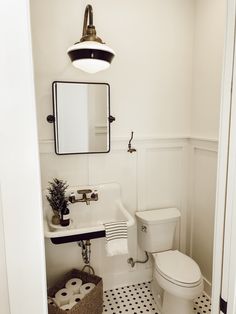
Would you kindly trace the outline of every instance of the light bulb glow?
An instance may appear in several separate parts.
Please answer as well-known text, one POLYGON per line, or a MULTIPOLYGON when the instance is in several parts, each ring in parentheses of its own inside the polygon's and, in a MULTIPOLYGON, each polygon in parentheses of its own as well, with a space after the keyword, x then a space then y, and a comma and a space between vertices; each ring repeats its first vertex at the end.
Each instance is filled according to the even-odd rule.
POLYGON ((94 59, 79 59, 81 60, 77 60, 73 61, 73 65, 83 71, 86 72, 93 74, 107 69, 110 67, 110 63, 102 60, 94 59))

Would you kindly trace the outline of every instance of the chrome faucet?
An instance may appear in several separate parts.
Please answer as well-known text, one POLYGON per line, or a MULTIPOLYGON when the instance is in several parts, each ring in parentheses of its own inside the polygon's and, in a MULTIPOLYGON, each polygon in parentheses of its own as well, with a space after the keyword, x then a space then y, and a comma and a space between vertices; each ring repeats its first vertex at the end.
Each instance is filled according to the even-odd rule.
POLYGON ((77 190, 77 193, 82 195, 82 198, 77 200, 80 202, 86 202, 87 205, 91 204, 90 203, 90 199, 91 198, 87 197, 87 193, 88 194, 92 193, 92 190, 88 189, 86 191, 86 189, 84 190, 77 190))
POLYGON ((98 194, 96 190, 93 193, 93 191, 89 189, 84 189, 86 190, 77 190, 77 193, 82 195, 82 198, 76 199, 75 194, 74 192, 71 193, 68 199, 70 203, 82 202, 86 202, 87 205, 91 204, 90 203, 90 201, 97 201, 98 199, 98 194), (89 194, 91 193, 90 197, 87 196, 87 194, 89 194))

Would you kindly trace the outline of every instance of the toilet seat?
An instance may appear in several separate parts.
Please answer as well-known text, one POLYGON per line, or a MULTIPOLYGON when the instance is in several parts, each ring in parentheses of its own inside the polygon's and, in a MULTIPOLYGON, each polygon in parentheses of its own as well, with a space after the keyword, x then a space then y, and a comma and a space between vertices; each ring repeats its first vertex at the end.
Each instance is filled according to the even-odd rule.
POLYGON ((199 267, 195 261, 186 255, 176 250, 172 250, 159 253, 155 253, 153 254, 155 269, 160 275, 170 282, 178 286, 183 287, 189 288, 197 286, 201 284, 202 280, 201 272, 199 267))

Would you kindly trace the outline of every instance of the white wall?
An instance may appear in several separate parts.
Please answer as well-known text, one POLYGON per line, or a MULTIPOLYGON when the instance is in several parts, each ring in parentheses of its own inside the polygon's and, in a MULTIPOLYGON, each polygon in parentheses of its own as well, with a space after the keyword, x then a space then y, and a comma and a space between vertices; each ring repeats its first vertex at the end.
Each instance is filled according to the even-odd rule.
MULTIPOLYGON (((92 75, 85 74, 72 67, 66 52, 67 48, 81 37, 83 13, 87 2, 79 0, 43 1, 31 0, 31 5, 35 74, 41 161, 42 188, 46 188, 51 177, 59 177, 68 181, 70 185, 85 185, 116 181, 121 184, 124 203, 130 212, 152 208, 167 206, 177 206, 182 211, 182 220, 180 240, 182 251, 188 250, 201 265, 203 254, 198 250, 203 238, 198 238, 195 226, 199 219, 205 219, 201 212, 206 208, 206 204, 199 204, 198 200, 203 199, 206 191, 210 193, 211 198, 207 199, 207 218, 212 222, 214 203, 215 167, 216 153, 212 159, 211 153, 191 154, 195 144, 188 138, 196 136, 217 138, 221 63, 220 57, 223 50, 223 1, 206 1, 206 13, 203 1, 197 0, 175 0, 127 1, 112 2, 107 0, 90 1, 94 8, 94 20, 98 34, 118 53, 108 71, 92 75), (112 152, 106 155, 55 156, 53 149, 53 127, 46 122, 46 116, 52 112, 51 91, 52 80, 90 81, 107 82, 111 84, 111 113, 116 117, 116 121, 112 126, 112 152), (139 149, 136 154, 127 154, 127 143, 131 129, 136 132, 134 145, 139 149), (209 26, 206 16, 207 12, 212 20, 209 26), (207 171, 210 177, 208 181, 203 179, 207 171), (208 48, 214 48, 212 53, 208 56, 208 48), (209 167, 205 168, 205 160, 209 167), (218 25, 213 28, 217 20, 218 25), (210 12, 210 3, 213 7, 210 12)), ((104 276, 106 286, 124 284, 125 280, 130 282, 142 280, 138 275, 150 277, 150 265, 139 265, 133 272, 126 263, 127 256, 107 259, 104 255, 104 240, 93 240, 93 262, 98 273, 104 276)), ((82 263, 79 250, 74 243, 57 247, 46 240, 48 282, 52 283, 61 272, 82 263)), ((136 231, 134 227, 129 234, 130 254, 134 257, 144 257, 137 247, 136 231)), ((213 233, 208 231, 205 235, 208 240, 207 245, 212 249, 213 233)), ((204 276, 210 280, 211 267, 209 258, 204 276)), ((207 141, 202 144, 207 147, 213 145, 207 141)))
MULTIPOLYGON (((177 206, 185 212, 185 203, 183 191, 178 182, 183 181, 182 164, 182 144, 177 148, 164 144, 164 148, 158 149, 149 144, 146 157, 146 142, 141 144, 142 150, 133 156, 126 153, 131 128, 138 135, 176 136, 180 134, 188 134, 190 126, 187 118, 190 114, 192 65, 193 29, 193 2, 188 0, 169 1, 159 1, 153 0, 148 3, 141 1, 120 1, 116 3, 106 0, 90 2, 94 8, 94 19, 98 34, 116 51, 117 55, 109 71, 91 76, 73 68, 66 53, 67 48, 81 37, 82 19, 86 3, 82 1, 41 1, 31 0, 31 7, 34 57, 37 99, 39 134, 41 145, 41 161, 42 187, 46 188, 51 177, 59 177, 68 181, 70 185, 118 181, 122 187, 123 201, 132 214, 138 209, 144 209, 157 206, 177 206), (52 143, 46 141, 53 139, 52 125, 48 124, 44 118, 52 112, 51 91, 52 80, 99 81, 111 84, 111 111, 118 121, 112 125, 112 136, 127 138, 124 142, 112 143, 113 151, 107 155, 75 156, 56 156, 53 152, 52 143), (165 168, 165 185, 169 189, 157 196, 156 191, 163 186, 161 176, 157 182, 155 173, 164 173, 165 168), (168 162, 172 162, 173 168, 168 168, 168 162), (151 43, 151 50, 147 45, 142 43, 151 43), (142 177, 147 170, 148 177, 142 177), (145 169, 146 159, 149 166, 145 169), (158 186, 155 190, 155 182, 158 186)), ((75 243, 57 247, 46 241, 46 247, 48 278, 50 283, 64 270, 81 264, 80 252, 75 243)), ((109 286, 119 283, 122 278, 126 278, 129 267, 126 262, 127 257, 105 258, 103 240, 95 240, 92 263, 100 274, 106 277, 105 283, 109 286)), ((130 254, 136 258, 138 254, 137 248, 136 229, 130 230, 130 254)), ((139 281, 137 272, 130 272, 128 280, 139 281)), ((150 268, 142 273, 147 277, 150 272, 150 268)), ((148 266, 139 266, 137 270, 144 269, 148 266)), ((185 240, 182 236, 183 248, 185 240)), ((142 251, 138 256, 143 257, 142 251)))
POLYGON ((39 135, 40 139, 52 139, 52 126, 45 121, 46 116, 52 112, 51 95, 51 84, 53 80, 91 81, 106 82, 111 83, 111 110, 117 121, 112 128, 113 136, 128 136, 132 128, 136 135, 181 135, 189 133, 190 125, 189 117, 190 111, 192 78, 193 18, 193 0, 167 0, 163 1, 152 0, 148 1, 138 0, 112 2, 108 0, 90 1, 94 9, 94 21, 98 33, 116 52, 116 56, 109 70, 93 75, 85 74, 73 67, 66 53, 68 47, 80 39, 82 30, 84 10, 87 2, 80 0, 59 0, 43 1, 31 0, 32 26, 38 114, 39 135))
MULTIPOLYGON (((37 140, 36 113, 33 80, 33 67, 31 49, 29 14, 29 3, 25 0, 9 0, 1 2, 0 19, 0 31, 1 43, 4 49, 0 49, 0 82, 1 90, 0 121, 1 150, 0 159, 1 212, 4 226, 4 240, 10 310, 10 314, 24 314, 28 313, 41 314, 46 314, 47 310, 44 249, 42 223, 42 213, 40 183, 39 158, 37 140)), ((4 278, 1 277, 0 282, 4 284, 4 278)), ((0 312, 6 314, 2 310, 2 301, 0 312)))
MULTIPOLYGON (((193 18, 193 2, 188 0, 170 1, 161 1, 151 0, 148 4, 144 1, 120 1, 116 3, 106 0, 90 2, 94 8, 94 19, 98 34, 116 51, 117 55, 109 71, 91 76, 73 68, 66 53, 67 48, 81 37, 82 21, 86 1, 74 1, 41 1, 31 0, 31 6, 34 57, 38 114, 39 136, 41 143, 41 159, 42 187, 46 188, 51 177, 59 177, 68 181, 71 185, 117 181, 121 184, 124 203, 130 212, 134 213, 137 209, 146 209, 159 206, 178 206, 183 212, 183 221, 185 221, 186 199, 183 188, 179 183, 184 181, 185 175, 182 168, 184 164, 182 152, 183 143, 174 147, 167 141, 161 149, 147 142, 142 142, 139 153, 131 155, 127 154, 127 144, 131 129, 138 135, 176 136, 189 133, 190 125, 189 117, 190 111, 192 76, 193 18), (45 121, 46 116, 52 112, 51 93, 51 84, 53 80, 97 81, 111 83, 111 113, 118 119, 112 126, 112 136, 127 138, 124 142, 112 142, 112 151, 109 155, 65 156, 55 156, 52 146, 53 133, 52 126, 45 121), (170 161, 173 168, 168 167, 170 161)), ((93 263, 99 274, 103 275, 107 286, 117 285, 124 283, 124 279, 136 282, 143 279, 137 276, 141 273, 147 278, 150 274, 150 266, 140 266, 138 270, 143 269, 143 272, 128 272, 127 256, 115 258, 106 258, 104 251, 104 240, 95 240, 93 247, 93 263)), ((49 283, 53 281, 62 271, 81 264, 80 252, 75 243, 57 247, 46 241, 47 266, 49 283)), ((130 230, 130 253, 134 258, 143 256, 142 252, 137 251, 136 229, 130 230)), ((184 230, 183 226, 182 246, 185 247, 184 230)))
POLYGON ((193 95, 191 124, 191 136, 218 139, 219 123, 219 115, 221 95, 221 87, 223 60, 226 16, 226 0, 195 0, 195 35, 193 61, 194 66, 193 71, 193 95))
POLYGON ((6 314, 10 314, 9 299, 8 289, 7 274, 6 260, 5 251, 5 247, 4 230, 2 214, 1 193, 0 195, 0 279, 1 277, 0 284, 0 299, 1 309, 2 313, 6 314))
MULTIPOLYGON (((195 3, 195 34, 193 60, 193 94, 191 120, 191 133, 193 138, 218 139, 219 121, 219 115, 221 96, 221 87, 226 17, 226 0, 197 0, 195 3)), ((189 191, 189 207, 191 211, 188 222, 189 228, 189 253, 198 263, 206 280, 205 289, 210 294, 211 283, 212 279, 212 266, 213 244, 214 228, 215 206, 216 180, 217 160, 217 143, 214 141, 202 141, 192 140, 190 154, 191 173, 189 179, 191 183, 189 191)))

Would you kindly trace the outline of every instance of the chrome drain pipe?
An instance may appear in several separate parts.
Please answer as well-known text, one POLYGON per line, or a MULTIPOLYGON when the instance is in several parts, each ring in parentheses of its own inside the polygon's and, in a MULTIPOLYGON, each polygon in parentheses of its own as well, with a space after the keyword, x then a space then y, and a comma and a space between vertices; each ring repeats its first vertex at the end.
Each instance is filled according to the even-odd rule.
POLYGON ((81 251, 82 255, 83 261, 85 264, 90 264, 91 248, 91 244, 90 240, 81 240, 77 242, 78 246, 81 248, 82 252, 81 251))

